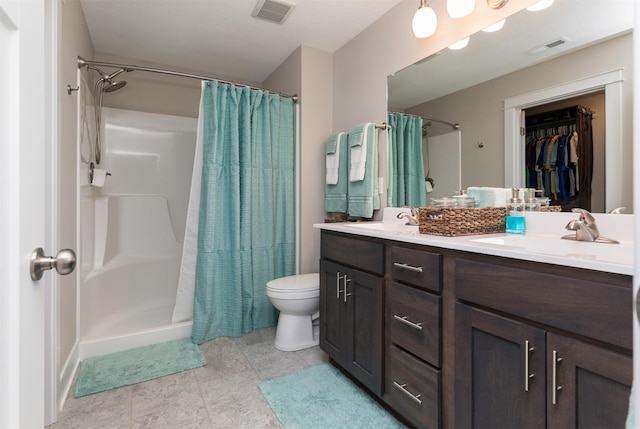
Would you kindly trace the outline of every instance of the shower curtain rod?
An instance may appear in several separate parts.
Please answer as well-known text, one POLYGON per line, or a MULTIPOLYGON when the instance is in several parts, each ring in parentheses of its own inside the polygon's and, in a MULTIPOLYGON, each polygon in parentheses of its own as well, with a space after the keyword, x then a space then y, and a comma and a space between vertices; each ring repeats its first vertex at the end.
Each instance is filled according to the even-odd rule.
POLYGON ((441 123, 449 126, 456 130, 460 129, 460 125, 457 123, 452 123, 445 121, 433 118, 426 117, 419 115, 415 115, 407 113, 401 112, 388 112, 390 113, 404 115, 418 116, 422 118, 423 120, 441 123))
POLYGON ((79 55, 77 60, 79 69, 90 66, 99 67, 106 67, 123 69, 127 72, 136 71, 142 71, 163 74, 202 80, 206 81, 215 80, 222 83, 231 84, 257 90, 264 91, 273 94, 279 95, 286 98, 291 98, 294 103, 297 103, 298 99, 298 95, 288 95, 256 87, 246 84, 210 77, 162 69, 132 65, 113 63, 94 61, 90 61, 86 60, 79 55))

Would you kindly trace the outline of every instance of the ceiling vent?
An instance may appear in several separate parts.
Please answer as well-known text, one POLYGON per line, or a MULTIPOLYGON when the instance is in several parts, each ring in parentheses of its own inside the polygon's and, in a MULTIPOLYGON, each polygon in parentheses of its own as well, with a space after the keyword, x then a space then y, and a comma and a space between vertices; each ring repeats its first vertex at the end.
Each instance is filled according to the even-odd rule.
POLYGON ((536 55, 546 51, 563 45, 571 40, 563 36, 537 47, 533 48, 527 52, 530 55, 536 55))
POLYGON ((253 17, 261 19, 278 24, 282 24, 288 18, 295 6, 295 3, 281 0, 259 0, 252 13, 253 17))

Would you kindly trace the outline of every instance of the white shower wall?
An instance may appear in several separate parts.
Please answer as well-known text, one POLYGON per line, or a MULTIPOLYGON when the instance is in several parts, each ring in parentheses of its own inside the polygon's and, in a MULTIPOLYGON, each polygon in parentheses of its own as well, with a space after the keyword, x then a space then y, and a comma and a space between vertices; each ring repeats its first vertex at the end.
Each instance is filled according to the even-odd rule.
MULTIPOLYGON (((177 286, 195 148, 197 119, 108 108, 102 108, 102 162, 97 168, 105 169, 111 174, 102 188, 89 186, 88 179, 81 182, 81 251, 80 322, 82 358, 190 335, 190 324, 170 325, 177 286)), ((88 174, 87 157, 83 157, 79 167, 88 174)))

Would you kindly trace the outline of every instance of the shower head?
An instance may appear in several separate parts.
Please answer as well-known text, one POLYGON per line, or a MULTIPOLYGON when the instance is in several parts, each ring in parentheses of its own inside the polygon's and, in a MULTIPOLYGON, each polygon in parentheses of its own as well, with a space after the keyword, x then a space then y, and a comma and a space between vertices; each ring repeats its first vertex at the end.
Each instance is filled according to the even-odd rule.
POLYGON ((102 87, 102 91, 107 93, 111 92, 116 91, 124 87, 127 83, 126 81, 111 81, 110 79, 105 81, 102 87))
POLYGON ((109 75, 103 74, 100 80, 102 81, 102 91, 108 93, 118 90, 124 87, 128 83, 125 81, 112 81, 116 76, 127 71, 123 68, 116 71, 109 75))

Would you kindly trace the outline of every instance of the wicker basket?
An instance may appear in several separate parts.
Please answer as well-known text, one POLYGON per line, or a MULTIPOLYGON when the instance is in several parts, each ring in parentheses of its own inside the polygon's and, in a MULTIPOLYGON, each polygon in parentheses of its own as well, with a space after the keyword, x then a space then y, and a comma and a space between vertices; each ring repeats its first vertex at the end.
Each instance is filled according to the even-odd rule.
POLYGON ((562 211, 562 207, 560 206, 544 206, 540 207, 540 209, 541 212, 560 212, 562 211))
POLYGON ((419 233, 426 234, 446 236, 456 236, 486 234, 499 233, 505 232, 506 208, 502 207, 476 208, 434 208, 430 207, 418 209, 419 223, 419 233))

